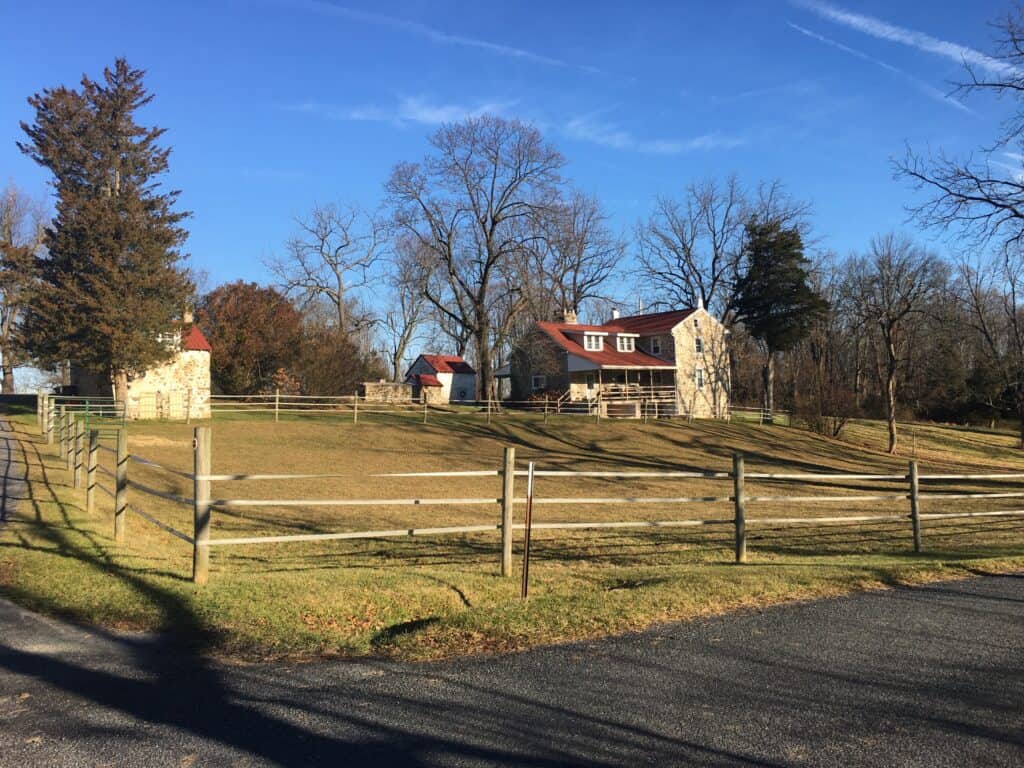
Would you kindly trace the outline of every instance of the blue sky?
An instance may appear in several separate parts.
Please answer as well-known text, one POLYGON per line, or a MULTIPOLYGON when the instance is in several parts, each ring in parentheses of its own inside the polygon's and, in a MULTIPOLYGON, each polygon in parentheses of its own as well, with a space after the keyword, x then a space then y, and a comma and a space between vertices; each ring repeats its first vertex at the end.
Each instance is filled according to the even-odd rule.
POLYGON ((892 180, 891 160, 906 144, 965 153, 993 139, 1007 105, 974 96, 965 102, 948 96, 951 82, 962 76, 961 58, 989 50, 994 32, 987 24, 1008 10, 1007 2, 801 2, 777 1, 562 3, 417 2, 345 3, 326 0, 255 0, 251 2, 48 2, 45 15, 27 3, 1 0, 0 174, 37 194, 45 192, 45 175, 15 148, 19 121, 32 118, 24 98, 46 86, 76 83, 84 71, 95 77, 119 54, 148 71, 147 84, 157 97, 142 119, 169 129, 165 140, 173 146, 169 184, 183 190, 182 206, 194 212, 188 249, 194 265, 210 273, 211 285, 238 278, 267 281, 262 259, 278 251, 293 229, 292 219, 318 202, 355 203, 371 209, 381 202, 383 184, 395 162, 422 157, 428 135, 439 122, 486 110, 534 121, 569 160, 568 176, 603 201, 617 228, 627 231, 648 212, 656 194, 675 195, 691 180, 734 173, 748 183, 776 178, 814 206, 813 229, 821 245, 841 253, 865 247, 874 233, 908 228, 904 206, 911 198, 906 185, 892 180))

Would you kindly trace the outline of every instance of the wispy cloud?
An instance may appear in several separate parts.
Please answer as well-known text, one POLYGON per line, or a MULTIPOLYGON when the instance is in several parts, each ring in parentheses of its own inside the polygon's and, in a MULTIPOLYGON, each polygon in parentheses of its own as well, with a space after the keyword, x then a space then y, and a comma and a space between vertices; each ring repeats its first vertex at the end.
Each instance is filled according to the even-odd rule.
POLYGON ((876 38, 904 45, 980 69, 992 74, 1001 75, 1014 73, 1018 70, 1008 63, 991 57, 970 47, 939 39, 922 32, 892 24, 876 17, 856 13, 820 0, 792 0, 797 5, 807 9, 825 19, 876 38))
POLYGON ((341 107, 315 102, 306 102, 284 106, 284 110, 315 115, 333 120, 385 122, 400 126, 410 123, 433 125, 460 121, 468 117, 478 117, 484 114, 504 114, 515 102, 484 102, 471 106, 449 103, 433 103, 423 97, 403 97, 396 105, 390 106, 369 105, 354 107, 341 107))
POLYGON ((313 11, 363 23, 395 29, 420 37, 434 43, 476 49, 497 55, 548 66, 570 68, 594 74, 602 73, 598 67, 571 63, 559 58, 516 47, 468 36, 452 34, 416 21, 357 9, 323 0, 299 0, 298 5, 313 11))
POLYGON ((720 94, 712 97, 713 102, 723 104, 752 99, 760 99, 768 97, 803 95, 813 93, 819 89, 817 83, 810 81, 802 80, 799 81, 762 86, 730 94, 720 94))
POLYGON ((880 67, 900 78, 928 97, 963 112, 972 112, 969 108, 958 100, 901 69, 862 51, 843 44, 792 22, 787 22, 789 27, 806 36, 855 57, 880 67))
POLYGON ((616 149, 630 150, 651 154, 677 154, 692 151, 732 148, 746 144, 746 139, 721 135, 716 132, 708 133, 687 139, 640 139, 628 131, 613 124, 600 122, 591 115, 575 117, 564 126, 564 133, 570 138, 616 149))

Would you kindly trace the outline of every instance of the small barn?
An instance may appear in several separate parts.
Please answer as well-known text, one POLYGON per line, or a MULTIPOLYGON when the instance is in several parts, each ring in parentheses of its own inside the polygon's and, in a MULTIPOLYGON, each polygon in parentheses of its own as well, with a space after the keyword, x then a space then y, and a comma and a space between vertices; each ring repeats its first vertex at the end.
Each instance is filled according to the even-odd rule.
POLYGON ((440 394, 431 393, 431 401, 452 403, 473 402, 476 398, 476 372, 462 357, 453 355, 429 354, 422 354, 412 364, 406 373, 406 381, 416 386, 434 389, 439 386, 440 394))

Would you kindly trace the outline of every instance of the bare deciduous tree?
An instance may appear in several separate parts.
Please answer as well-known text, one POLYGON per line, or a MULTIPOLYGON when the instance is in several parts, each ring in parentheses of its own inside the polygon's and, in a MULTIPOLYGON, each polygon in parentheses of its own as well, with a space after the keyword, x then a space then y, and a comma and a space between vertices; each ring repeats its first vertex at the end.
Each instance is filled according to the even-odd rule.
POLYGON ((946 274, 945 266, 935 255, 916 246, 906 237, 889 234, 873 239, 869 255, 852 257, 846 265, 847 278, 843 293, 847 304, 865 327, 876 333, 885 415, 888 427, 888 453, 895 453, 897 444, 896 418, 898 378, 905 360, 910 323, 942 289, 946 274))
POLYGON ((387 184, 398 228, 416 240, 431 261, 431 272, 437 279, 426 284, 425 296, 438 313, 472 338, 478 370, 478 397, 490 397, 493 389, 492 357, 495 337, 502 337, 526 301, 515 283, 502 277, 516 257, 529 247, 536 235, 531 220, 551 209, 565 159, 545 142, 537 128, 520 122, 487 115, 443 126, 430 139, 434 152, 421 163, 399 163, 387 184), (495 320, 496 309, 503 304, 508 308, 495 320))
POLYGON ((964 258, 959 263, 956 295, 964 307, 970 323, 980 338, 982 350, 990 366, 997 374, 1002 388, 1012 394, 1020 426, 1020 446, 1024 448, 1024 254, 1017 248, 1001 251, 998 255, 974 265, 964 258))
POLYGON ((924 226, 957 230, 976 246, 998 238, 1004 246, 1020 245, 1024 237, 1024 165, 1021 151, 1024 147, 1024 7, 1019 6, 993 25, 999 32, 994 55, 977 64, 965 59, 968 78, 958 86, 958 92, 967 96, 978 91, 992 94, 1015 103, 1014 113, 1004 121, 1002 132, 991 145, 982 149, 979 160, 972 156, 963 159, 952 157, 943 152, 921 156, 908 149, 904 157, 895 163, 896 175, 909 181, 914 188, 927 197, 923 202, 909 206, 909 210, 924 226))
POLYGON ((671 308, 704 305, 727 325, 733 323, 737 285, 743 272, 743 248, 746 224, 752 219, 759 223, 774 221, 784 228, 794 228, 806 239, 809 204, 793 199, 777 181, 759 184, 753 193, 748 192, 734 175, 721 182, 709 178, 687 187, 683 201, 659 196, 653 214, 637 228, 640 270, 645 283, 650 286, 657 303, 671 308))
POLYGON ((425 289, 429 274, 424 271, 417 242, 407 238, 400 238, 396 245, 394 257, 391 262, 391 269, 387 279, 390 290, 390 300, 383 313, 380 325, 387 350, 393 382, 401 381, 408 350, 421 332, 428 315, 428 309, 425 289))
POLYGON ((343 207, 331 204, 315 206, 307 218, 297 220, 298 232, 287 244, 287 256, 271 259, 267 265, 279 280, 280 287, 286 295, 299 298, 305 304, 324 300, 333 308, 338 328, 344 332, 350 331, 352 322, 349 311, 353 293, 367 286, 374 278, 374 268, 381 258, 381 252, 387 238, 386 226, 381 219, 354 206, 343 207))
POLYGON ((31 293, 34 270, 34 257, 42 246, 45 235, 44 205, 18 189, 12 182, 0 192, 0 358, 2 362, 2 391, 6 394, 15 392, 14 369, 21 360, 21 352, 17 337, 17 325, 31 293))

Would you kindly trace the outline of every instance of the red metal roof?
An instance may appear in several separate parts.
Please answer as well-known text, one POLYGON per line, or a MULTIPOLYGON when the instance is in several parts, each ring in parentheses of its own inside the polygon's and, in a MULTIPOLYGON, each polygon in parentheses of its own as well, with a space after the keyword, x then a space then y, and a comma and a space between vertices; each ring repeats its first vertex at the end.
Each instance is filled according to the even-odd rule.
POLYGON ((414 374, 409 377, 413 384, 421 386, 441 387, 442 386, 441 382, 437 378, 437 377, 431 374, 414 374))
POLYGON ((182 349, 188 351, 201 351, 212 352, 212 348, 206 338, 197 325, 191 325, 188 330, 182 332, 182 349))
POLYGON ((695 309, 676 310, 618 318, 610 322, 607 326, 615 326, 619 329, 632 333, 637 333, 642 335, 667 332, 694 313, 695 309))
POLYGON ((565 334, 570 333, 591 330, 615 332, 622 329, 611 326, 583 326, 560 323, 539 322, 538 326, 558 345, 572 354, 594 363, 598 368, 648 368, 675 369, 674 365, 638 350, 633 352, 619 352, 611 345, 605 344, 603 350, 599 352, 586 350, 583 346, 565 334))
POLYGON ((475 370, 461 357, 453 355, 429 355, 425 354, 420 357, 438 373, 475 374, 475 370))

